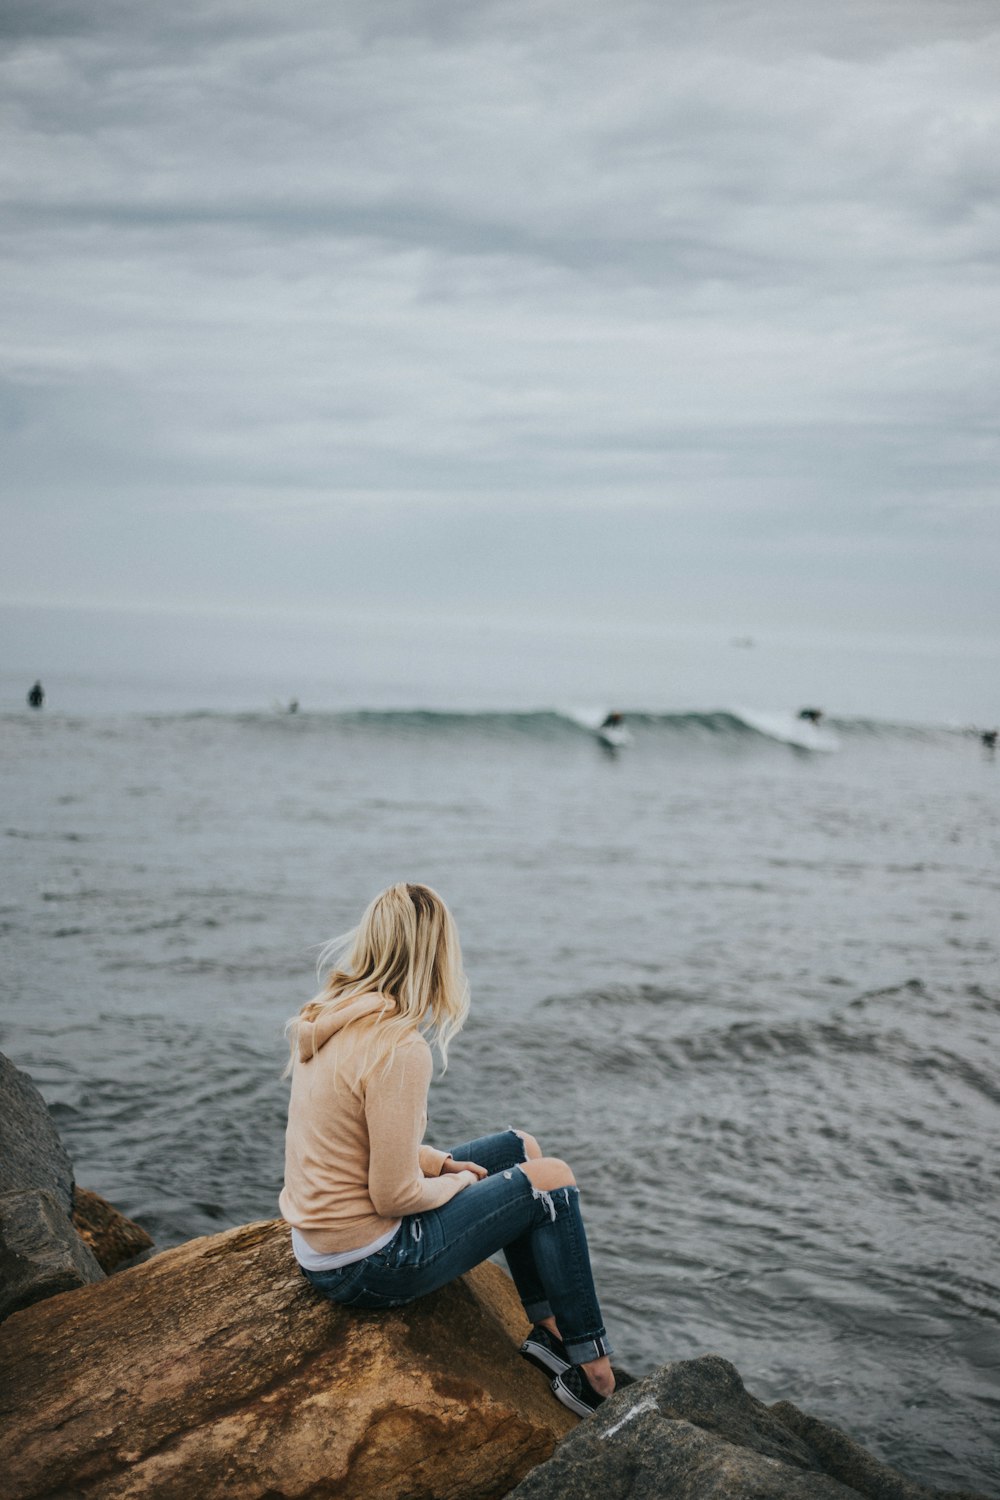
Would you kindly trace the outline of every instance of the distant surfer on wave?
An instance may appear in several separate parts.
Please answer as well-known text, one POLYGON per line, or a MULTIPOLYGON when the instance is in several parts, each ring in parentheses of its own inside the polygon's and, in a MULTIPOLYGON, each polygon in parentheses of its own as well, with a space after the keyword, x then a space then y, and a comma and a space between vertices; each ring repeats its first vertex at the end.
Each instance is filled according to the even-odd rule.
POLYGON ((27 704, 34 709, 39 709, 43 706, 45 698, 44 690, 40 680, 36 681, 27 693, 27 704))
POLYGON ((610 711, 605 718, 600 726, 601 729, 618 728, 623 727, 624 723, 624 714, 618 711, 610 711))
POLYGON ((321 991, 288 1025, 291 1083, 281 1212, 292 1227, 292 1247, 303 1273, 319 1293, 344 1306, 375 1310, 402 1306, 441 1287, 502 1249, 532 1329, 520 1352, 552 1378, 553 1395, 580 1416, 595 1409, 615 1390, 610 1348, 595 1290, 575 1179, 566 1162, 544 1156, 532 1135, 512 1128, 441 1151, 422 1144, 432 1067, 429 1034, 446 1064, 448 1042, 461 1029, 469 1009, 456 925, 438 894, 422 884, 396 884, 372 901, 355 932, 329 945, 320 959, 333 962, 321 991))
POLYGON ((998 729, 983 730, 981 734, 981 739, 984 746, 989 749, 996 749, 998 740, 998 729))
POLYGON ((823 709, 812 707, 805 707, 800 710, 798 714, 799 719, 813 724, 818 726, 824 715, 823 709))

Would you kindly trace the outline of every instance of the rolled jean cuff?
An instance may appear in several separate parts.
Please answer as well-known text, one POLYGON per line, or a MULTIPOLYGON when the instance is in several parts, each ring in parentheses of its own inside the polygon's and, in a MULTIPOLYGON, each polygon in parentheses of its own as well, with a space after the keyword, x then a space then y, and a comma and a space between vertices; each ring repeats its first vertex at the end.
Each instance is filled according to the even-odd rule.
POLYGON ((589 1363, 602 1357, 610 1357, 614 1352, 611 1344, 603 1330, 589 1338, 564 1341, 568 1359, 572 1364, 577 1365, 589 1363))
POLYGON ((546 1301, 539 1301, 524 1305, 524 1311, 530 1323, 535 1324, 541 1323, 544 1319, 552 1316, 552 1310, 550 1304, 546 1301))

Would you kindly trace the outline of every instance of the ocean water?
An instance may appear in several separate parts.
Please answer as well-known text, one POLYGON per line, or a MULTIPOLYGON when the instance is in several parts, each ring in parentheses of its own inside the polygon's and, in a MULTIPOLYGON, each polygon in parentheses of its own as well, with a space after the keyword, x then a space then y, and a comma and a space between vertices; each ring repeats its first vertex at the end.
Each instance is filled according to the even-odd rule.
POLYGON ((53 1108, 81 1181, 147 1225, 161 1246, 276 1212, 284 1125, 283 1021, 314 990, 314 946, 352 924, 373 892, 395 879, 425 880, 443 893, 457 915, 473 990, 473 1015, 431 1097, 429 1139, 440 1145, 510 1123, 529 1129, 577 1170, 605 1313, 622 1362, 639 1374, 666 1360, 714 1351, 734 1361, 755 1395, 788 1399, 843 1428, 903 1471, 930 1484, 995 1492, 1000 1431, 1000 1318, 997 1034, 1000 1009, 1000 761, 970 732, 857 718, 832 720, 819 747, 797 748, 795 717, 730 711, 631 714, 632 746, 612 754, 590 732, 588 715, 554 712, 28 712, 17 705, 1 716, 3 1002, 0 1047, 35 1078, 53 1108))

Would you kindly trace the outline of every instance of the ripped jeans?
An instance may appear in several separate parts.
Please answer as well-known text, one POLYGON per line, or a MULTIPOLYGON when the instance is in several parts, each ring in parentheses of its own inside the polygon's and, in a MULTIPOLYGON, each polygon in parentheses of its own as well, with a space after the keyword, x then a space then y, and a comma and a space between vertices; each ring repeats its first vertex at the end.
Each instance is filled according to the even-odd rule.
POLYGON ((577 1187, 562 1187, 546 1192, 535 1188, 520 1166, 525 1160, 524 1141, 513 1129, 453 1147, 454 1160, 470 1160, 486 1168, 489 1176, 461 1191, 438 1209, 404 1217, 396 1234, 386 1246, 362 1260, 332 1271, 302 1271, 309 1281, 330 1300, 349 1307, 379 1309, 397 1307, 431 1293, 502 1249, 529 1322, 554 1315, 571 1361, 581 1365, 611 1352, 594 1286, 577 1187))

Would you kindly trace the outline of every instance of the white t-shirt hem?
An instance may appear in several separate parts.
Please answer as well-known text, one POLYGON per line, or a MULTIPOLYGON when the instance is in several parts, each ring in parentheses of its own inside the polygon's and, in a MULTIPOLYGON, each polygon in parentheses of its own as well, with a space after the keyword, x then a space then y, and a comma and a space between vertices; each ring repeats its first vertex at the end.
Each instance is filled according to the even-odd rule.
POLYGON ((389 1230, 373 1242, 363 1247, 343 1252, 327 1253, 320 1253, 312 1249, 300 1231, 293 1226, 291 1232, 293 1253, 299 1264, 305 1269, 315 1272, 338 1269, 361 1260, 383 1248, 393 1239, 399 1228, 401 1221, 397 1221, 389 1230))

